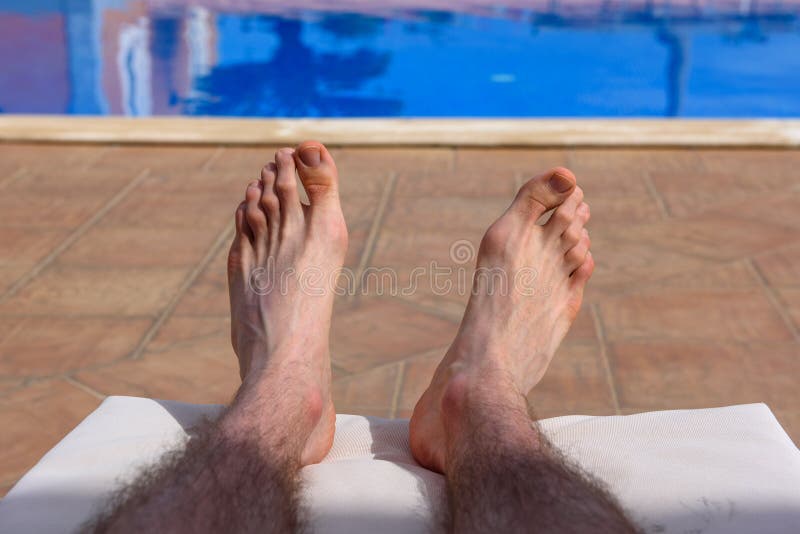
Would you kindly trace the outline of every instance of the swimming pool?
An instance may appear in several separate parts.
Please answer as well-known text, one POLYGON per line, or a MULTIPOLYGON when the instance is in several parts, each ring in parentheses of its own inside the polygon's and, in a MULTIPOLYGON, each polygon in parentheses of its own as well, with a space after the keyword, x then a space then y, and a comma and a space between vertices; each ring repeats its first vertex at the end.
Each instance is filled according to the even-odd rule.
POLYGON ((176 0, 0 0, 0 112, 146 116, 153 115, 193 115, 298 117, 800 117, 800 2, 605 1, 558 0, 508 1, 504 8, 487 1, 338 1, 334 12, 321 1, 274 2, 270 0, 223 0, 199 2, 176 0))

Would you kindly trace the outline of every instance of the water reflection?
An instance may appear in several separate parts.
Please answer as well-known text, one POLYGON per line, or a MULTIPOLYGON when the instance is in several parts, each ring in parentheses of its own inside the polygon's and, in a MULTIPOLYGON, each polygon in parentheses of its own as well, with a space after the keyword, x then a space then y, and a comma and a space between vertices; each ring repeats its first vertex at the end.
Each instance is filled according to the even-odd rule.
POLYGON ((0 111, 14 113, 270 116, 274 117, 359 116, 800 116, 800 20, 797 2, 767 3, 702 3, 651 1, 627 4, 564 1, 511 2, 516 7, 501 9, 488 2, 454 3, 453 12, 398 9, 393 2, 363 13, 337 13, 298 9, 276 11, 272 2, 252 2, 252 9, 235 11, 224 2, 188 3, 178 0, 3 0, 0 4, 0 60, 4 66, 0 84, 0 111))
MULTIPOLYGON (((315 50, 301 39, 303 22, 277 17, 258 16, 257 21, 270 29, 278 40, 271 57, 268 61, 250 61, 214 67, 210 73, 196 80, 196 87, 201 95, 188 103, 187 109, 193 114, 220 115, 300 117, 307 116, 384 116, 399 115, 403 104, 397 99, 356 95, 347 92, 357 90, 368 80, 379 77, 385 72, 390 60, 390 53, 373 51, 365 47, 359 47, 351 51, 329 52, 315 50)), ((350 16, 349 17, 324 17, 319 27, 343 39, 372 35, 380 30, 380 21, 350 16)))

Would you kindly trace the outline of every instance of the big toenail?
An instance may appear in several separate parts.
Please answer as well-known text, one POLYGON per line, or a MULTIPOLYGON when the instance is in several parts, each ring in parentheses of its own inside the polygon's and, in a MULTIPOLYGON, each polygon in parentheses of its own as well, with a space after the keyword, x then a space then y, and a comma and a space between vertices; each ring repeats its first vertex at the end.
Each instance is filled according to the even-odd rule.
POLYGON ((572 188, 572 182, 565 176, 557 172, 553 173, 549 180, 550 187, 559 193, 565 192, 572 188))
POLYGON ((321 154, 319 148, 314 146, 304 147, 300 153, 300 158, 303 163, 307 166, 311 167, 315 167, 319 165, 321 161, 321 154))

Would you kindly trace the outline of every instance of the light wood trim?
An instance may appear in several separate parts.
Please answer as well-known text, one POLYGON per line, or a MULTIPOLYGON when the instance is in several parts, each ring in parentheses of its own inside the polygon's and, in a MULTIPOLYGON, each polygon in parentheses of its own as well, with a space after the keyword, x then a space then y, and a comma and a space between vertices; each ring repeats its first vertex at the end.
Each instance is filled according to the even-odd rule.
POLYGON ((0 141, 17 142, 261 145, 292 144, 307 139, 317 139, 332 145, 397 146, 608 146, 652 147, 683 146, 712 147, 800 147, 800 120, 725 120, 571 119, 259 119, 168 117, 144 118, 14 115, 0 115, 0 141))

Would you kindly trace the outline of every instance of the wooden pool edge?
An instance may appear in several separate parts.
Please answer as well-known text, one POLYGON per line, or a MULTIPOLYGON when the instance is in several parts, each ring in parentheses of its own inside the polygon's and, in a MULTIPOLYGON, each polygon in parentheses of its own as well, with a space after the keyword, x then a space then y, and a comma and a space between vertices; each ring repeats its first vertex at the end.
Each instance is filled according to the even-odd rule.
POLYGON ((763 119, 747 120, 723 119, 387 119, 265 119, 170 117, 138 118, 41 115, 0 115, 0 142, 139 144, 218 145, 265 145, 292 144, 307 139, 316 139, 331 145, 348 146, 593 147, 713 147, 800 148, 800 120, 763 119))

